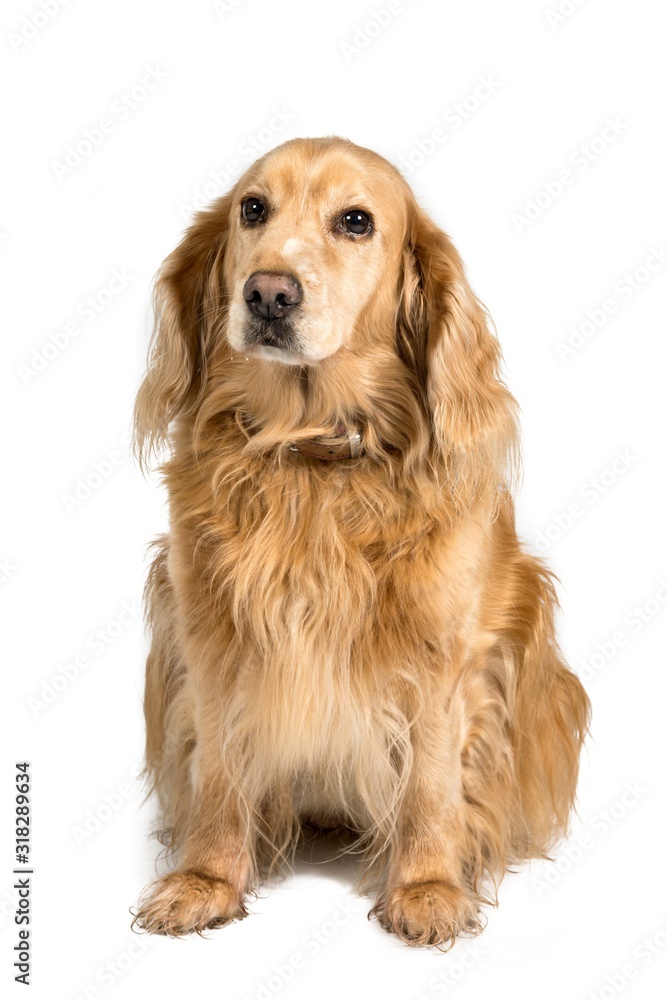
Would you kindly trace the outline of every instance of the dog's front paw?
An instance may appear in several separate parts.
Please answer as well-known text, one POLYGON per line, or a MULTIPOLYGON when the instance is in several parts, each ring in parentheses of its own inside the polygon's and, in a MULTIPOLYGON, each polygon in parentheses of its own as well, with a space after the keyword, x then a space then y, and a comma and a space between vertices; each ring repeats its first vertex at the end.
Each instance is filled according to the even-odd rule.
POLYGON ((475 900, 463 889, 443 881, 428 881, 397 886, 391 890, 378 903, 370 913, 377 916, 382 926, 410 945, 419 946, 438 946, 446 950, 451 949, 458 935, 474 935, 480 933, 483 927, 475 900))
POLYGON ((242 896, 228 881, 202 872, 191 870, 176 870, 157 880, 147 887, 132 925, 148 932, 173 936, 180 936, 221 926, 247 915, 242 896))

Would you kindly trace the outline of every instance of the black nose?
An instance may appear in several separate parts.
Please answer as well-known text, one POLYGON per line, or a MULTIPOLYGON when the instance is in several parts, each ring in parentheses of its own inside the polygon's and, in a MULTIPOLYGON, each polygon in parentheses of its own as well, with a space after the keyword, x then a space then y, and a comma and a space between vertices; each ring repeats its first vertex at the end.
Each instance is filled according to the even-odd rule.
POLYGON ((267 272, 255 272, 246 282, 243 289, 243 296, 249 308, 253 314, 267 321, 283 317, 292 308, 300 303, 302 296, 302 291, 299 281, 292 275, 267 272))

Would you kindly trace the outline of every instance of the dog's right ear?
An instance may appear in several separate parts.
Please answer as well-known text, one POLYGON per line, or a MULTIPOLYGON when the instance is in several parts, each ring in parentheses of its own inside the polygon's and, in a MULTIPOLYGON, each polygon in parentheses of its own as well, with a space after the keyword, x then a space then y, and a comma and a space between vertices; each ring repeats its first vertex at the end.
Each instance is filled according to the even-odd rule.
POLYGON ((221 267, 227 241, 229 217, 233 196, 231 191, 206 211, 198 213, 179 245, 164 262, 156 278, 154 293, 154 330, 149 350, 148 369, 138 392, 134 410, 134 450, 143 468, 167 439, 170 424, 175 417, 188 411, 196 401, 204 381, 212 327, 222 314, 224 303, 221 267))

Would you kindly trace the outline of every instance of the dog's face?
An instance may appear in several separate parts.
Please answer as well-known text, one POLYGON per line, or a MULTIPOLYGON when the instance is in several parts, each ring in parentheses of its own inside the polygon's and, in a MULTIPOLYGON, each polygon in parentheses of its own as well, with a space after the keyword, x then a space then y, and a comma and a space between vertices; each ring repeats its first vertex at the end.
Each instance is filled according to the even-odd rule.
POLYGON ((293 365, 316 365, 350 343, 359 320, 380 291, 381 282, 387 273, 395 274, 405 235, 407 204, 396 174, 385 161, 366 150, 337 143, 322 152, 321 146, 314 152, 307 142, 283 147, 258 162, 238 184, 231 207, 223 276, 229 304, 227 336, 233 349, 246 355, 293 365))

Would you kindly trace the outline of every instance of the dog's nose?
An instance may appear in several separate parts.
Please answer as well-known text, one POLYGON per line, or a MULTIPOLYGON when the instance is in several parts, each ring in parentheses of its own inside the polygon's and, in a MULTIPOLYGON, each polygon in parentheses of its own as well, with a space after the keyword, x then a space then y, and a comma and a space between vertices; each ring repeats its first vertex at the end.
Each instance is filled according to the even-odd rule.
POLYGON ((302 296, 300 282, 292 275, 267 272, 255 272, 246 282, 243 289, 243 296, 249 308, 254 315, 268 321, 283 317, 289 310, 300 303, 302 296))

